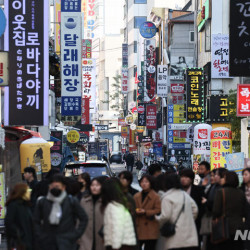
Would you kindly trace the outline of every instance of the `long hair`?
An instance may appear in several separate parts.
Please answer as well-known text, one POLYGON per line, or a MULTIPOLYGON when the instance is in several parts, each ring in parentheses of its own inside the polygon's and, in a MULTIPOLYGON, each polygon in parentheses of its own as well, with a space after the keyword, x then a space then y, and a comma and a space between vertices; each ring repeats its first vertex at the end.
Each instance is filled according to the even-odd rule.
POLYGON ((116 202, 122 204, 125 208, 129 209, 127 198, 122 190, 122 186, 119 180, 115 178, 111 178, 107 180, 102 184, 101 198, 102 196, 102 209, 104 210, 109 203, 112 202, 116 202))
POLYGON ((22 199, 24 195, 27 191, 29 187, 28 186, 27 184, 23 183, 18 183, 18 185, 17 183, 11 192, 9 197, 6 203, 6 207, 7 206, 13 201, 18 199, 22 199))

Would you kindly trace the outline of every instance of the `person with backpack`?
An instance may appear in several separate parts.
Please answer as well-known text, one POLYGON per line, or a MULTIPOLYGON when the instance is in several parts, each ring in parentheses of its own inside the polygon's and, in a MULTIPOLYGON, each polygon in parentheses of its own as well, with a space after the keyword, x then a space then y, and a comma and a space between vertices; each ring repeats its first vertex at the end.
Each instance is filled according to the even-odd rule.
POLYGON ((53 250, 77 250, 77 241, 81 236, 84 232, 87 226, 88 220, 87 214, 84 210, 80 205, 77 198, 71 196, 66 193, 66 184, 65 177, 59 174, 52 177, 49 186, 49 191, 46 197, 42 197, 38 200, 35 208, 34 217, 34 222, 36 242, 36 248, 42 250, 46 249, 53 250))

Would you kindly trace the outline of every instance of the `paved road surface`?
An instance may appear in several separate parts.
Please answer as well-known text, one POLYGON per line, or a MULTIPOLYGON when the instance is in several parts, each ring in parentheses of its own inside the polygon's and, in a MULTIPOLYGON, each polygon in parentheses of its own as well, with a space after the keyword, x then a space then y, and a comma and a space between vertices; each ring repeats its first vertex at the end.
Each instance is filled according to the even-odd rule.
MULTIPOLYGON (((117 173, 121 172, 125 170, 127 170, 124 164, 117 164, 113 163, 112 165, 111 163, 111 168, 113 172, 117 173)), ((135 168, 134 167, 133 174, 133 180, 132 187, 140 191, 141 189, 138 182, 137 176, 137 172, 135 168)))

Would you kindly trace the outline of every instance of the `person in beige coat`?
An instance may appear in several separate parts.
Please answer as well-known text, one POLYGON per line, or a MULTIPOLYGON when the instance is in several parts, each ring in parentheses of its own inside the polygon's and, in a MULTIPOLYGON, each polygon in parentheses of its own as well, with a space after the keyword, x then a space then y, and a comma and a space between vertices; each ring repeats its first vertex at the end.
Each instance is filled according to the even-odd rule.
POLYGON ((102 179, 97 177, 92 180, 90 186, 90 194, 87 195, 82 198, 80 203, 86 212, 88 216, 88 224, 84 234, 82 236, 78 242, 80 246, 79 250, 105 250, 104 243, 103 245, 102 231, 104 218, 103 212, 101 209, 101 203, 102 205, 101 197, 102 179))
POLYGON ((161 210, 161 203, 159 195, 152 189, 153 177, 148 175, 146 175, 141 178, 140 183, 141 188, 142 186, 142 191, 134 195, 136 206, 136 222, 138 238, 140 243, 141 249, 144 244, 144 250, 154 250, 156 246, 157 240, 159 236, 159 225, 158 221, 154 217, 155 215, 160 214, 161 210))
POLYGON ((161 205, 162 209, 160 215, 155 218, 160 222, 160 226, 167 222, 174 223, 183 207, 184 203, 184 211, 180 215, 175 227, 176 233, 172 236, 165 238, 164 248, 161 250, 171 250, 184 249, 193 250, 197 249, 198 245, 198 238, 195 224, 195 220, 198 214, 198 208, 194 200, 185 192, 181 190, 181 186, 179 177, 175 174, 167 175, 165 180, 167 192, 163 196, 161 205))

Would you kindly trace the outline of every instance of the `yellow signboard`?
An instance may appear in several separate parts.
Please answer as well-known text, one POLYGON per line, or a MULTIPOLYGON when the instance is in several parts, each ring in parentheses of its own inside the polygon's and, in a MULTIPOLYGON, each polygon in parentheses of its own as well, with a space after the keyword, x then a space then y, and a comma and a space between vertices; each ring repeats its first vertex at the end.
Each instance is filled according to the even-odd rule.
POLYGON ((55 40, 54 38, 55 42, 55 51, 59 56, 60 54, 60 34, 61 18, 61 0, 56 0, 55 3, 55 40))
POLYGON ((173 122, 174 124, 178 123, 182 123, 186 121, 186 119, 184 118, 174 118, 173 120, 175 121, 173 122))
POLYGON ((174 137, 173 140, 174 143, 186 143, 186 138, 182 138, 174 137))
POLYGON ((36 171, 38 178, 41 177, 41 173, 45 173, 49 171, 51 168, 50 148, 50 144, 44 140, 44 144, 43 142, 39 143, 34 143, 25 143, 26 141, 30 141, 32 142, 32 139, 31 139, 24 141, 20 146, 20 156, 21 168, 21 172, 24 173, 24 168, 29 167, 33 167, 36 171))
POLYGON ((78 142, 80 138, 80 134, 75 130, 71 130, 71 131, 67 133, 67 138, 68 142, 72 143, 76 143, 78 142))
POLYGON ((185 109, 184 105, 173 105, 174 111, 185 111, 185 109))
POLYGON ((212 129, 219 128, 219 127, 223 127, 227 128, 231 130, 231 124, 229 123, 213 123, 212 125, 212 129))
POLYGON ((184 111, 174 111, 173 116, 176 118, 184 118, 185 114, 184 111))
POLYGON ((0 220, 3 220, 5 217, 5 182, 4 173, 0 173, 0 220))

